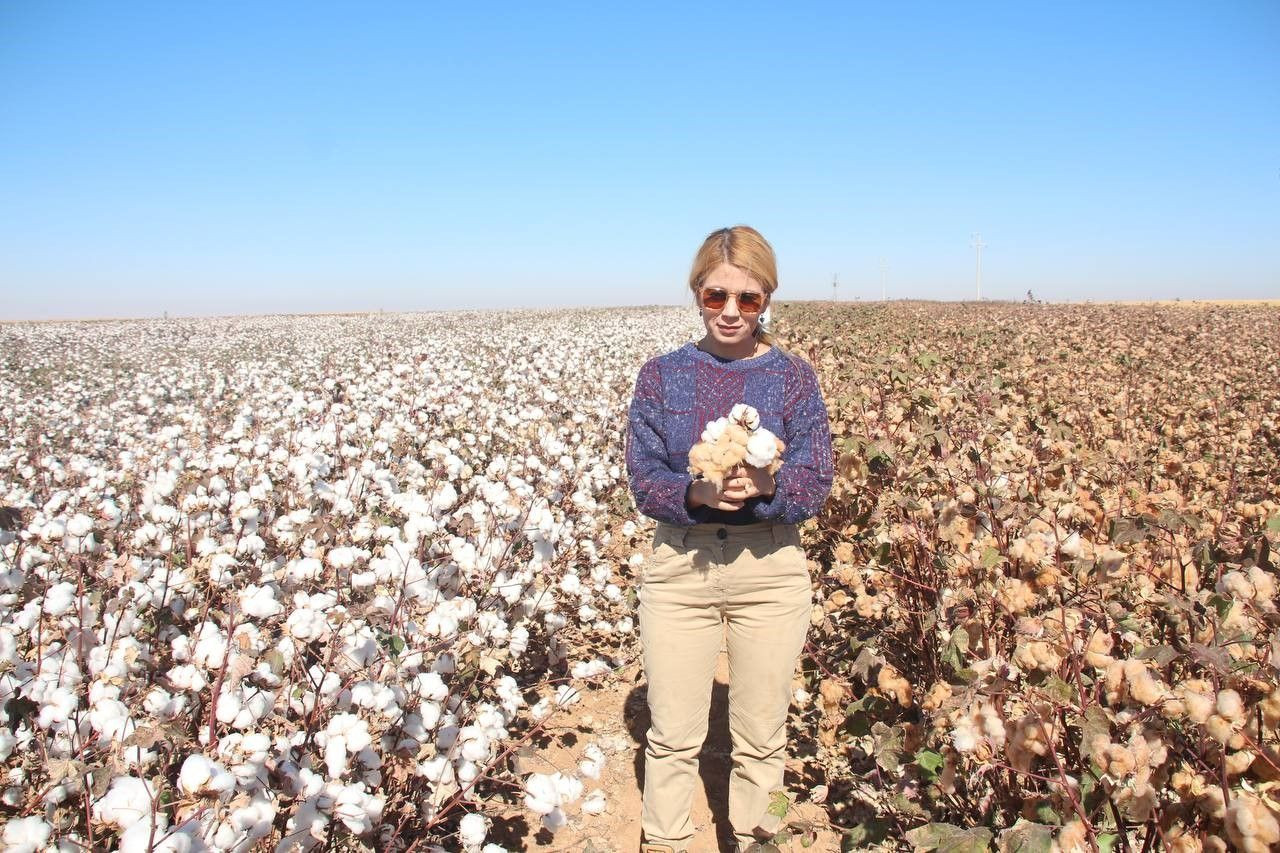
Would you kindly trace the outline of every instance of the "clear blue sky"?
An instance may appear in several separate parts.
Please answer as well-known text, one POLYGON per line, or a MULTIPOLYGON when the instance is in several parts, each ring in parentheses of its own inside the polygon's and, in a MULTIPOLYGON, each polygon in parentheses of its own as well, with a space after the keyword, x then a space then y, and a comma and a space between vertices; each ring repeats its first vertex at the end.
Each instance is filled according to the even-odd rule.
POLYGON ((24 318, 671 303, 686 299, 684 278, 697 243, 713 228, 742 221, 760 228, 779 252, 782 298, 827 298, 837 272, 843 297, 879 298, 879 258, 887 257, 890 296, 961 299, 974 293, 973 231, 983 234, 984 296, 1049 299, 1280 297, 1280 2, 1038 4, 813 4, 786 11, 776 4, 574 4, 280 3, 0 2, 0 319, 24 318))

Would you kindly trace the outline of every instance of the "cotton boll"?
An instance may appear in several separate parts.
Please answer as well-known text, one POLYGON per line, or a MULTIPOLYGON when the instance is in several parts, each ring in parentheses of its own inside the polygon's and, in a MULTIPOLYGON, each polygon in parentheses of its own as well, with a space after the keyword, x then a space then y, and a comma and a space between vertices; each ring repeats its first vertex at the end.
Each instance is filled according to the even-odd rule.
POLYGON ((465 815, 460 819, 458 827, 458 841, 467 849, 477 849, 483 844, 487 836, 489 825, 489 821, 482 814, 470 813, 465 815))
POLYGON ((766 468, 777 458, 778 444, 776 437, 769 430, 760 429, 752 434, 747 442, 745 461, 747 465, 759 468, 766 468))
POLYGON ((123 828, 142 822, 144 817, 152 813, 153 803, 157 802, 154 790, 148 782, 132 776, 119 776, 113 779, 106 794, 93 803, 92 810, 96 819, 119 828, 123 828))
POLYGON ((568 823, 568 817, 561 808, 557 806, 548 813, 543 815, 541 819, 542 826, 552 833, 554 833, 568 823))
POLYGON ((524 789, 524 801, 527 808, 537 814, 544 815, 548 814, 560 804, 560 793, 554 777, 558 777, 560 773, 552 774, 533 773, 526 779, 524 789))
POLYGON ((168 679, 177 689, 195 692, 201 691, 208 685, 208 681, 200 670, 196 667, 188 664, 184 664, 171 668, 168 673, 168 679))
POLYGON ((349 830, 358 835, 366 833, 375 825, 381 821, 385 798, 368 794, 358 782, 341 788, 334 799, 333 814, 346 825, 349 830))
POLYGON ((233 555, 225 553, 216 553, 209 559, 209 576, 211 581, 218 586, 228 586, 234 581, 237 563, 233 555))
POLYGON ((729 421, 735 423, 750 432, 757 430, 760 426, 760 417, 758 412, 755 408, 745 404, 740 403, 733 406, 728 417, 729 421))
POLYGON ((249 615, 258 618, 269 618, 283 612, 284 608, 276 599, 274 590, 269 586, 260 587, 252 584, 240 592, 239 599, 242 610, 249 615))
POLYGON ((581 775, 587 778, 599 780, 605 761, 604 751, 597 745, 593 743, 584 748, 584 756, 578 765, 581 775))
POLYGON ((604 813, 606 806, 606 797, 603 791, 599 789, 595 789, 584 798, 580 808, 583 814, 594 815, 604 813))
POLYGON ((3 840, 5 847, 5 853, 33 853, 44 848, 52 833, 52 826, 38 816, 12 818, 4 825, 3 840))
POLYGON ((201 754, 192 754, 186 758, 179 772, 178 787, 186 794, 197 796, 214 796, 224 800, 229 798, 235 787, 235 777, 216 762, 211 761, 201 754))
POLYGON ((167 818, 162 814, 157 814, 154 819, 154 825, 149 821, 141 821, 128 827, 120 836, 118 849, 119 853, 203 853, 207 848, 198 838, 200 825, 193 820, 172 830, 168 829, 167 818))
POLYGON ((446 786, 452 783, 455 779, 453 763, 449 757, 444 755, 438 755, 417 765, 416 771, 419 775, 440 786, 446 786))
POLYGON ((286 629, 291 636, 298 640, 305 642, 326 639, 330 632, 324 612, 306 606, 302 606, 292 612, 289 616, 286 623, 286 629))
POLYGON ((580 662, 573 665, 571 669, 571 676, 576 679, 589 678, 608 673, 611 668, 608 663, 598 657, 589 662, 580 662))
POLYGON ((62 582, 50 587, 44 598, 44 611, 55 616, 59 616, 67 612, 73 605, 76 592, 76 586, 68 582, 62 582))
POLYGON ((235 809, 225 816, 215 826, 209 838, 210 842, 216 849, 228 851, 232 853, 247 853, 254 848, 255 843, 269 834, 278 811, 276 804, 261 792, 257 792, 248 804, 235 809))
POLYGON ((481 729, 475 726, 467 726, 460 729, 457 742, 460 746, 460 753, 464 759, 473 762, 481 762, 487 760, 490 755, 490 739, 481 729))
POLYGON ((701 434, 701 441, 709 445, 717 443, 729 425, 729 421, 724 418, 720 418, 708 423, 701 434))

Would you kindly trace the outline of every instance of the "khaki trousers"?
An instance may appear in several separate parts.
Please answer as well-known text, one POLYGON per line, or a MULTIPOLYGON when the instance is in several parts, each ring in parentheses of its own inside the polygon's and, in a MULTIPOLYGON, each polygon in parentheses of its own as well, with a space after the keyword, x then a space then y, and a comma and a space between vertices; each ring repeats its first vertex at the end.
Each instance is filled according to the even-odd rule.
POLYGON ((809 573, 795 525, 759 523, 743 526, 703 524, 685 528, 659 523, 654 539, 654 553, 641 574, 639 622, 651 722, 647 737, 642 822, 646 841, 671 844, 678 851, 695 835, 690 813, 700 751, 707 734, 713 680, 718 656, 727 633, 732 768, 729 789, 729 819, 741 847, 752 841, 755 827, 776 831, 780 820, 767 814, 771 792, 782 788, 791 683, 809 623, 812 595, 809 573))

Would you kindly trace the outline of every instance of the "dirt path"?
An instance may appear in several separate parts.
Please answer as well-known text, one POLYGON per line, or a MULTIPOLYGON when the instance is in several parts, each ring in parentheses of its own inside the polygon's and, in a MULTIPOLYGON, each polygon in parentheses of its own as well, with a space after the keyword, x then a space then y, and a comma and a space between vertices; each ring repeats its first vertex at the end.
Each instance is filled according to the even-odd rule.
MULTIPOLYGON (((622 853, 639 849, 644 736, 648 725, 645 685, 639 664, 634 662, 614 675, 600 687, 584 691, 583 698, 545 728, 547 736, 521 757, 522 772, 574 771, 588 744, 595 743, 605 752, 606 762, 600 777, 595 783, 606 795, 606 809, 599 815, 585 815, 570 807, 570 822, 554 834, 540 827, 533 814, 512 815, 509 823, 495 826, 493 839, 513 850, 622 853)), ((700 783, 695 788, 692 815, 697 834, 689 853, 712 853, 733 848, 727 817, 727 795, 730 760, 727 696, 727 656, 721 653, 713 692, 709 734, 700 756, 700 783)), ((817 851, 839 851, 840 835, 824 827, 808 848, 795 841, 781 849, 817 851)), ((799 819, 823 826, 825 819, 821 806, 798 802, 788 815, 788 821, 799 819)), ((584 796, 594 788, 591 780, 585 780, 584 796)))

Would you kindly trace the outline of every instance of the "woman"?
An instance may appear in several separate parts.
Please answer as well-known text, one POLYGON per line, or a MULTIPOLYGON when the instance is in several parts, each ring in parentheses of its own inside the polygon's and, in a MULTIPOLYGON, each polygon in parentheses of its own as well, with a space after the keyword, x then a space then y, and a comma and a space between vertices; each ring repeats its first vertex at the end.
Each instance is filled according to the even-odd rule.
POLYGON ((767 814, 771 792, 782 788, 791 682, 809 622, 812 588, 796 524, 818 512, 829 494, 833 473, 827 412, 812 366, 776 347, 759 322, 778 284, 773 249, 754 228, 735 226, 709 234, 695 258, 689 281, 706 330, 702 339, 645 363, 639 374, 630 410, 626 458, 632 492, 640 512, 658 521, 652 557, 642 573, 639 618, 651 722, 647 737, 642 825, 645 841, 641 851, 668 853, 684 848, 695 833, 689 815, 699 751, 706 736, 714 671, 726 632, 730 674, 729 709, 733 764, 729 789, 729 819, 741 849, 777 827, 778 819, 767 814), (687 474, 688 452, 708 422, 727 415, 737 402, 756 408, 763 426, 784 440, 783 464, 772 477, 766 469, 744 468, 725 479, 722 489, 687 474))

